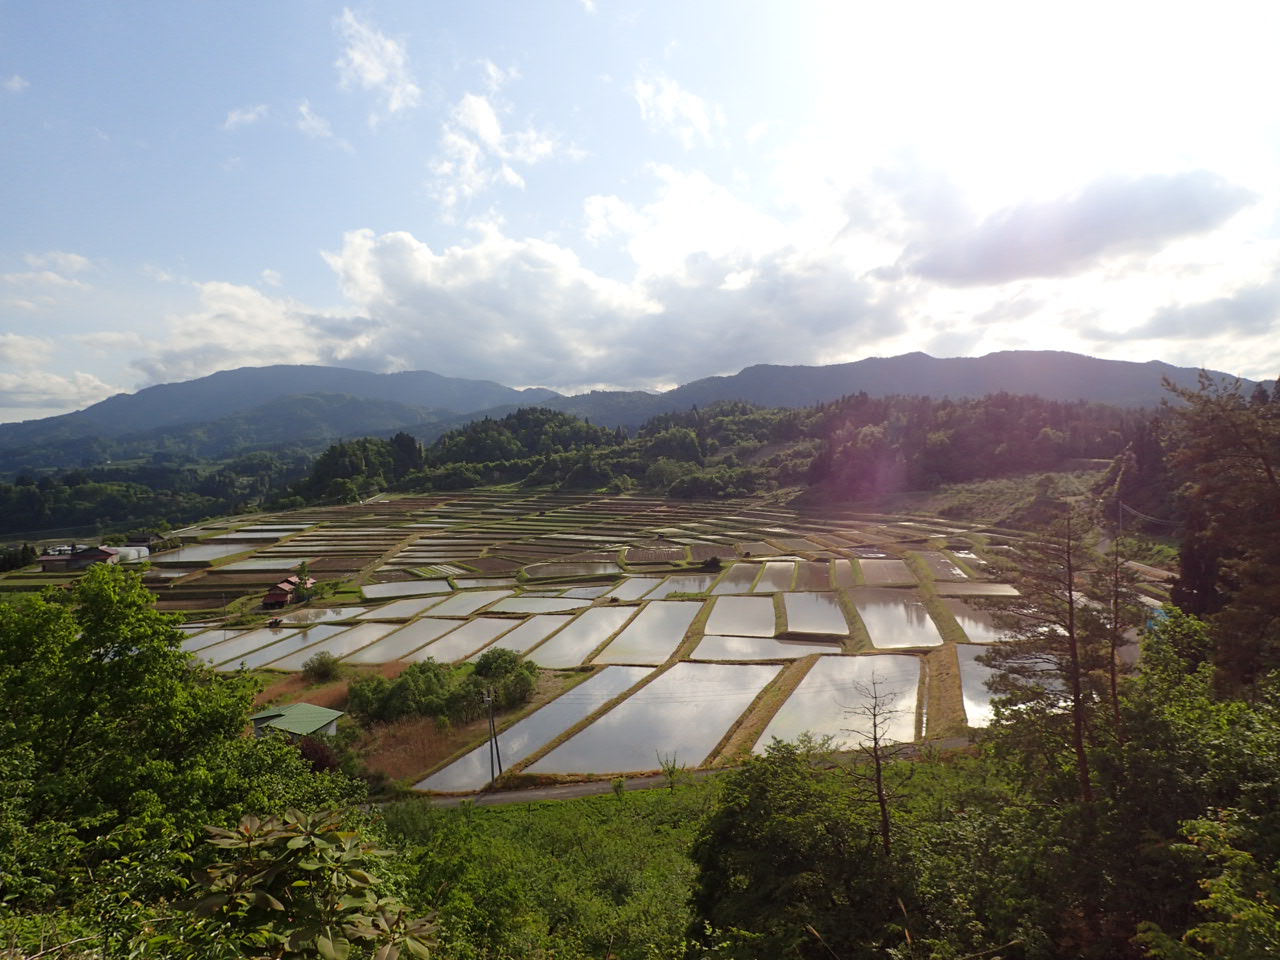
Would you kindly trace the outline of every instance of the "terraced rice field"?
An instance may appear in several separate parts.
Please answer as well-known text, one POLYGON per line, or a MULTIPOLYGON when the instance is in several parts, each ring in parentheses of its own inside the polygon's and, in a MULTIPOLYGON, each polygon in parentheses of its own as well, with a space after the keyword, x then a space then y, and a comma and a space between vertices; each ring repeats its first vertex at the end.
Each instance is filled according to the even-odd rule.
MULTIPOLYGON (((903 740, 945 732, 937 722, 983 724, 991 716, 979 653, 1004 636, 974 599, 1011 594, 1007 585, 970 577, 951 557, 963 558, 967 571, 983 571, 980 531, 910 519, 805 514, 757 501, 690 503, 649 498, 472 491, 284 513, 247 526, 213 525, 181 550, 154 558, 161 606, 206 609, 184 646, 218 669, 261 668, 293 672, 322 650, 360 668, 423 660, 461 662, 498 648, 513 650, 543 669, 585 671, 589 678, 501 731, 499 742, 506 770, 534 775, 604 775, 656 769, 671 757, 688 766, 720 765, 807 730, 854 746, 871 685, 895 713, 891 736, 903 740), (216 610, 236 598, 259 594, 305 559, 319 579, 347 580, 363 603, 306 606, 282 612, 282 626, 228 630, 217 621, 216 610), (940 595, 933 609, 945 609, 970 642, 947 642, 924 601, 926 591, 940 595), (950 671, 929 668, 948 656, 950 671), (944 720, 924 716, 926 703, 944 720)), ((467 792, 489 782, 487 741, 437 770, 423 770, 418 789, 467 792)))

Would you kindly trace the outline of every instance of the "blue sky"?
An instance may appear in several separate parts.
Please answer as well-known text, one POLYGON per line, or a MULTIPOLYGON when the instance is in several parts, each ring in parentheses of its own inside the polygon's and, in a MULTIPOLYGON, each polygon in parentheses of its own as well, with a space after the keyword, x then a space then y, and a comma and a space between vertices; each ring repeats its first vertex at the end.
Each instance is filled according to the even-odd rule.
POLYGON ((1271 101, 1277 14, 1259 4, 1218 4, 1185 10, 1156 4, 632 2, 202 2, 0 2, 0 420, 31 419, 82 407, 115 393, 246 365, 317 362, 381 371, 415 369, 574 392, 598 386, 657 389, 758 363, 828 363, 921 350, 943 357, 1031 347, 1211 367, 1260 378, 1280 371, 1280 117, 1271 101))

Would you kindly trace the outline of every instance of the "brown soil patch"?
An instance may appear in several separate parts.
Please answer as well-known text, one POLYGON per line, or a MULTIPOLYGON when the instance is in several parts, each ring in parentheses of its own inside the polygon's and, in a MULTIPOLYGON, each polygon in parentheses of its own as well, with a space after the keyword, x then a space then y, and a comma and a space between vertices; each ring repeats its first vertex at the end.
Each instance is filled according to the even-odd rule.
MULTIPOLYGON (((302 673, 294 673, 283 677, 260 692, 255 699, 255 708, 276 703, 283 704, 305 702, 334 709, 342 709, 347 703, 349 680, 339 680, 327 684, 311 686, 302 673)), ((363 670, 361 674, 375 673, 391 679, 399 675, 409 664, 404 661, 395 661, 363 670)))
POLYGON ((433 719, 423 717, 404 720, 376 729, 357 744, 356 748, 367 770, 398 780, 416 779, 457 752, 469 742, 479 742, 487 732, 487 717, 461 727, 440 729, 433 719))

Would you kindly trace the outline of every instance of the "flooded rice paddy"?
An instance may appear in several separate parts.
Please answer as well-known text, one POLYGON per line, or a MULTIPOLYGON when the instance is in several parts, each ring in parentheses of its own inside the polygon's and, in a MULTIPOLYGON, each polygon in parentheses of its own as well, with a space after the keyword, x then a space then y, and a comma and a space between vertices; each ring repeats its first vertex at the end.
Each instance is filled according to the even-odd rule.
POLYGON ((873 705, 878 711, 882 737, 908 743, 916 738, 920 661, 914 657, 898 655, 884 656, 820 657, 765 728, 754 750, 762 753, 773 739, 793 740, 802 733, 808 732, 820 738, 830 736, 839 748, 846 749, 871 739, 873 705))
MULTIPOLYGON (((558 698, 500 733, 496 741, 502 762, 506 766, 518 763, 649 675, 653 668, 643 667, 610 666, 563 694, 558 698)), ((436 773, 415 785, 415 789, 451 792, 478 790, 491 780, 490 742, 486 739, 481 745, 436 773)))
MULTIPOLYGON (((892 736, 910 740, 922 726, 921 708, 929 681, 919 656, 895 652, 954 646, 962 682, 928 694, 952 704, 947 715, 986 724, 991 709, 976 645, 1001 641, 989 614, 965 602, 967 598, 1012 595, 1010 586, 985 580, 984 554, 961 526, 947 524, 948 552, 927 548, 927 538, 943 535, 940 525, 852 514, 798 518, 783 506, 754 501, 713 504, 635 497, 470 491, 299 511, 244 528, 208 525, 208 540, 154 557, 161 604, 189 596, 205 600, 200 623, 182 647, 216 668, 296 671, 317 652, 329 652, 361 672, 397 662, 474 660, 488 649, 510 649, 543 669, 589 671, 589 678, 502 732, 499 743, 506 767, 533 774, 610 774, 658 768, 665 757, 686 765, 732 761, 777 735, 792 737, 807 729, 852 745, 850 711, 866 705, 857 685, 876 679, 899 711, 892 736), (319 580, 348 580, 340 599, 363 597, 369 604, 281 610, 282 626, 233 629, 218 624, 218 609, 232 599, 258 591, 305 560, 319 580), (916 590, 917 573, 929 582, 970 643, 946 644, 916 590), (782 676, 792 693, 758 696, 782 676), (551 743, 587 720, 584 728, 552 748, 551 743), (617 705, 595 718, 591 715, 618 697, 617 705)), ((421 770, 420 790, 476 790, 489 781, 487 744, 477 739, 473 750, 441 770, 421 770)))
POLYGON ((527 768, 530 773, 611 773, 659 769, 666 760, 693 767, 701 765, 737 718, 782 668, 777 665, 738 665, 679 662, 581 731, 527 768))
POLYGON ((911 592, 880 588, 858 588, 850 593, 858 614, 866 628, 873 645, 879 649, 890 649, 935 646, 942 645, 942 637, 922 601, 911 592))

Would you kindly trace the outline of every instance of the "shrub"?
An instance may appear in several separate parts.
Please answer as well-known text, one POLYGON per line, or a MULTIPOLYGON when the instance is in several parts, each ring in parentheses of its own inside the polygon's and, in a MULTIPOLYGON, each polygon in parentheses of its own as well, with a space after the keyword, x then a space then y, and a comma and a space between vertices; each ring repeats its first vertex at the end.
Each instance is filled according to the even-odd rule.
POLYGON ((337 679, 341 671, 341 666, 337 657, 329 652, 322 651, 315 654, 303 663, 302 675, 311 683, 327 682, 337 679))

